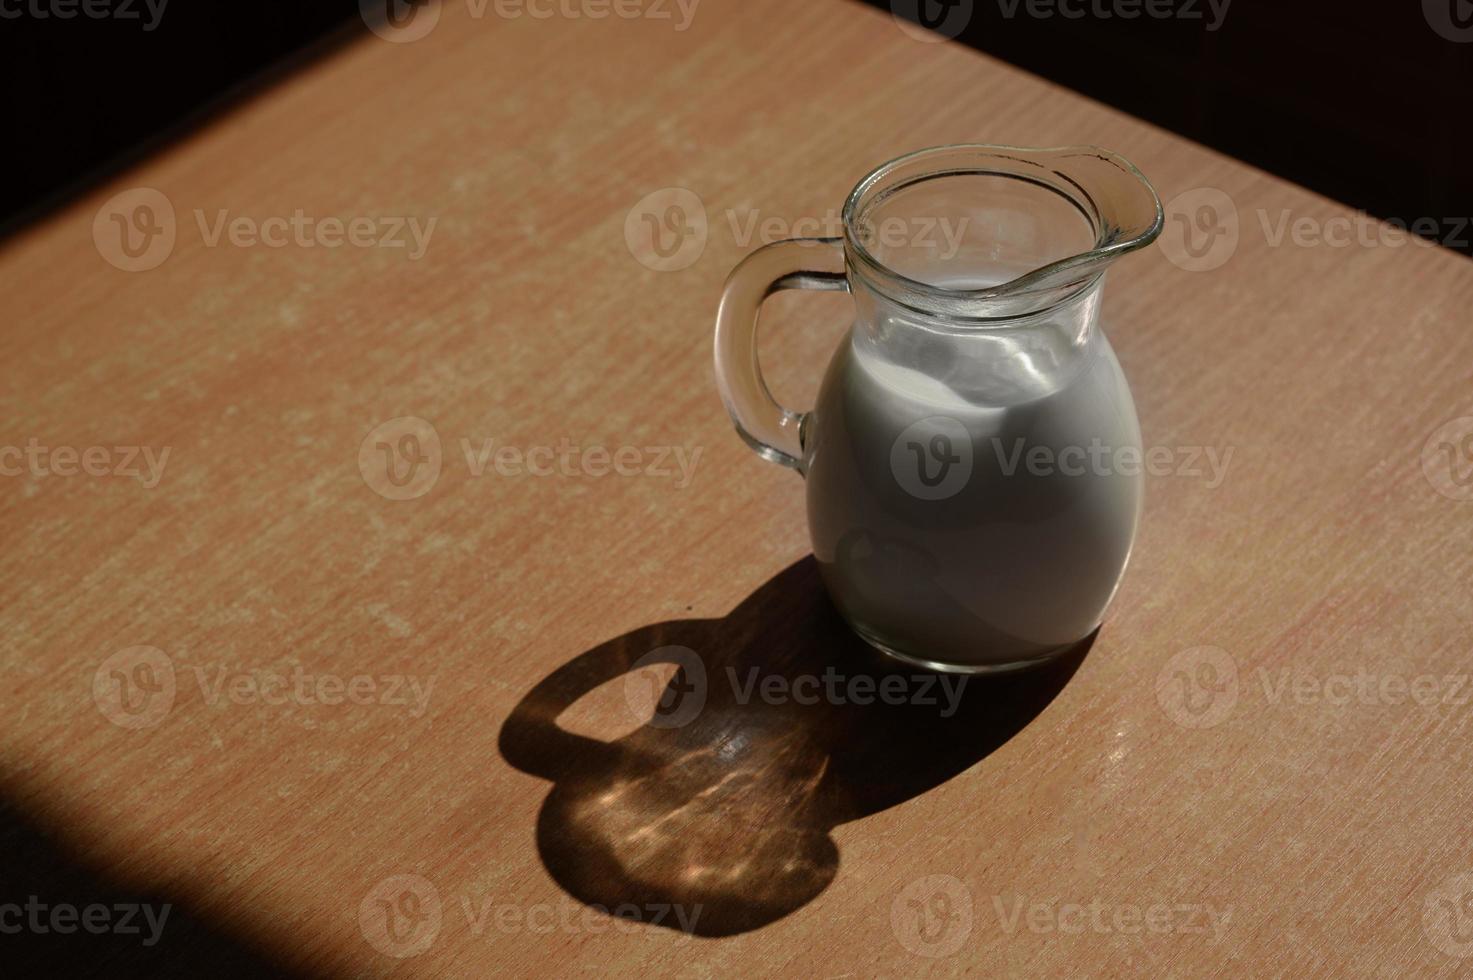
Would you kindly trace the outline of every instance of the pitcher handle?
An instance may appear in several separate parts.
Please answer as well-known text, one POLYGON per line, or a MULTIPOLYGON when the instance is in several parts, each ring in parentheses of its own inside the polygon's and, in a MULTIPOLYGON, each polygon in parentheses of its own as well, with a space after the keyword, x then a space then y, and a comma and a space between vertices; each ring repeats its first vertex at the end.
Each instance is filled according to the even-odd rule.
POLYGON ((747 256, 729 275, 720 304, 715 333, 715 373, 721 396, 740 436, 763 458, 803 472, 802 426, 805 415, 787 410, 774 399, 762 375, 758 359, 757 332, 760 309, 765 299, 777 292, 790 289, 849 291, 842 238, 787 239, 767 245, 747 256))

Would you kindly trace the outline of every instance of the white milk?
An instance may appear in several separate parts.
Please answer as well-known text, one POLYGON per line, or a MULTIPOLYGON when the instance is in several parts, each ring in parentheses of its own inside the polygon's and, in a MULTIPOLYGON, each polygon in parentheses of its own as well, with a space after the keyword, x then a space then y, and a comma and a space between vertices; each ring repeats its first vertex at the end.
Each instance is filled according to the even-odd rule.
MULTIPOLYGON (((836 605, 863 636, 895 654, 941 666, 1001 668, 1035 660, 1087 636, 1098 626, 1126 565, 1139 514, 1143 481, 1129 454, 1141 450, 1135 410, 1114 353, 1098 328, 1068 326, 936 340, 917 326, 853 330, 833 358, 805 433, 808 512, 814 552, 836 605)), ((1092 308, 1073 322, 1092 322, 1092 308)))

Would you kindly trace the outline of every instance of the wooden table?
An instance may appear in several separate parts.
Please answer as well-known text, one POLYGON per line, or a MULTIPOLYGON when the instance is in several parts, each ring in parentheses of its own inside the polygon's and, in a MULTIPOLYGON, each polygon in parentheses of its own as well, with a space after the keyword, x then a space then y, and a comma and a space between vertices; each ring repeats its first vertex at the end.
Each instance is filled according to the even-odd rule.
MULTIPOLYGON (((0 720, 8 901, 170 903, 160 942, 49 936, 63 959, 360 975, 905 975, 913 972, 1119 975, 1466 974, 1473 968, 1470 603, 1473 488, 1457 485, 1473 403, 1473 264, 1447 251, 1399 244, 1377 225, 1344 248, 1310 241, 1350 211, 957 46, 916 41, 884 13, 849 3, 705 0, 684 32, 672 20, 474 17, 456 2, 413 44, 364 35, 12 241, 0 253, 4 434, 0 600, 7 696, 0 720), (695 724, 644 730, 635 712, 673 666, 630 668, 664 646, 695 649, 717 689, 727 668, 872 669, 834 622, 812 574, 799 478, 752 456, 732 431, 710 379, 711 321, 725 273, 764 238, 750 215, 812 235, 867 168, 907 149, 958 141, 1105 145, 1133 159, 1174 207, 1166 239, 1112 274, 1105 311, 1151 446, 1232 449, 1226 476, 1153 476, 1132 567, 1093 649, 1053 671, 972 688, 959 711, 757 704, 713 694, 695 724), (686 188, 708 215, 703 247, 655 255, 641 214, 667 215, 686 188), (1220 252, 1184 249, 1180 219, 1226 197, 1239 222, 1220 252), (346 237, 355 216, 361 243, 436 220, 425 249, 321 244, 346 237), (247 222, 209 242, 222 210, 247 222), (646 925, 599 913, 628 903, 646 925), (1307 232, 1274 240, 1285 216, 1307 232)), ((805 406, 851 311, 845 296, 783 296, 770 303, 762 356, 784 401, 805 406)))

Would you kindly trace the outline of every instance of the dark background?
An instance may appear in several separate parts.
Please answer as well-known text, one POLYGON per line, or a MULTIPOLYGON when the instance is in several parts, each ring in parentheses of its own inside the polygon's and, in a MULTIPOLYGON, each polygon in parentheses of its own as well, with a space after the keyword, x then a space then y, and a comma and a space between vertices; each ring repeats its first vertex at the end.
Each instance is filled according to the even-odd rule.
MULTIPOLYGON (((1214 31, 1207 0, 1161 0, 1183 15, 1168 18, 1101 16, 1120 0, 1021 0, 894 0, 897 9, 918 11, 944 25, 959 7, 966 25, 957 40, 1381 218, 1434 218, 1450 233, 1458 217, 1473 215, 1473 109, 1473 43, 1454 42, 1462 22, 1473 42, 1473 4, 1466 0, 1409 0, 1361 5, 1312 0, 1233 0, 1214 31)), ((39 19, 27 12, 37 0, 0 0, 0 9, 23 16, 0 18, 0 67, 8 142, 0 188, 0 236, 194 124, 225 103, 328 47, 365 34, 357 0, 257 0, 247 3, 171 0, 151 32, 144 0, 132 0, 140 19, 39 19)), ((1466 229, 1448 245, 1473 254, 1466 229)), ((888 11, 891 0, 866 0, 888 11)))
MULTIPOLYGON (((0 0, 0 10, 24 15, 0 17, 0 77, 7 144, 0 181, 0 236, 44 213, 91 183, 134 161, 210 114, 334 44, 367 35, 356 0, 169 0, 152 31, 145 0, 128 0, 138 19, 38 18, 29 13, 31 5, 54 0, 0 0)), ((124 0, 108 0, 119 8, 124 0)))
MULTIPOLYGON (((1311 189, 1382 218, 1437 220, 1462 240, 1447 243, 1473 255, 1472 233, 1446 224, 1473 214, 1473 3, 1468 0, 1349 0, 1231 0, 1215 31, 1208 0, 1163 0, 1186 16, 1126 20, 1092 13, 1093 5, 1116 10, 1115 0, 1040 0, 1038 9, 1055 11, 1048 17, 1030 16, 1027 3, 1010 0, 919 0, 932 22, 947 26, 953 5, 971 9, 958 41, 1311 189), (1466 36, 1461 44, 1437 32, 1434 21, 1454 37, 1466 36), (1062 15, 1061 8, 1086 14, 1076 20, 1062 15)), ((894 8, 916 10, 918 0, 898 0, 894 8)))

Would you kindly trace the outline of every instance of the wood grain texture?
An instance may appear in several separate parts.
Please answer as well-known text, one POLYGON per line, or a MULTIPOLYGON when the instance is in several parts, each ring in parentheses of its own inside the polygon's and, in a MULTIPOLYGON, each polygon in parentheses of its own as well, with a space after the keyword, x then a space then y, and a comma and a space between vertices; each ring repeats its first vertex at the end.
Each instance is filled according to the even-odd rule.
MULTIPOLYGON (((364 35, 0 250, 0 445, 169 447, 162 480, 26 474, 0 479, 0 657, 10 684, 0 723, 0 792, 98 875, 162 897, 283 969, 362 975, 902 975, 914 972, 1055 975, 1462 974, 1458 875, 1471 873, 1470 686, 1451 688, 1470 668, 1473 502, 1440 494, 1422 467, 1434 431, 1473 412, 1473 264, 1437 248, 1272 244, 1283 214, 1322 225, 1346 209, 961 48, 915 41, 885 15, 855 4, 704 0, 686 32, 666 20, 474 18, 453 2, 427 38, 400 45, 364 35), (1160 246, 1122 263, 1106 288, 1106 326, 1132 383, 1148 444, 1234 452, 1220 487, 1187 475, 1152 478, 1134 560, 1104 628, 1073 676, 1012 722, 998 720, 1029 697, 986 695, 997 712, 977 722, 1012 736, 974 754, 934 741, 936 757, 966 763, 931 779, 912 730, 896 728, 899 755, 823 713, 713 713, 693 756, 656 757, 658 781, 632 750, 602 766, 594 742, 639 737, 620 683, 603 686, 563 720, 588 755, 564 759, 536 735, 507 748, 502 728, 521 704, 540 725, 555 714, 562 669, 590 650, 617 669, 664 642, 705 641, 714 664, 768 642, 791 664, 823 616, 801 563, 808 550, 800 480, 753 457, 733 432, 711 384, 711 325, 723 277, 749 249, 728 217, 824 218, 872 165, 920 146, 979 141, 1041 146, 1097 142, 1130 157, 1168 199, 1204 187, 1228 194, 1241 219, 1237 250, 1217 269, 1190 272, 1160 246), (633 840, 650 822, 617 828, 609 815, 659 816, 674 838, 631 861, 630 902, 693 894, 675 879, 715 853, 755 904, 773 878, 741 871, 732 855, 748 851, 761 869, 789 844, 823 873, 771 898, 770 914, 714 937, 584 915, 573 878, 602 869, 537 839, 553 783, 526 770, 567 765, 588 787, 617 770, 634 787, 564 833, 633 840), (427 249, 206 246, 194 210, 231 216, 400 217, 437 221, 427 249), (472 476, 460 440, 516 447, 678 447, 697 458, 693 476, 472 476), (177 244, 158 268, 129 274, 105 263, 92 239, 93 216, 116 192, 155 187, 177 211, 177 244), (623 233, 631 207, 668 186, 697 193, 711 221, 704 254, 688 269, 660 273, 634 260, 623 233), (359 446, 379 424, 405 415, 429 420, 443 445, 440 479, 416 500, 386 500, 359 471, 359 446), (422 954, 398 960, 366 939, 360 907, 384 879, 409 873, 431 883, 442 904, 440 927, 422 954), (294 675, 412 678, 432 685, 426 705, 270 703, 213 684, 294 675), (172 707, 149 728, 126 729, 93 684, 107 658, 140 645, 162 650, 177 681, 172 707), (934 875, 953 876, 953 954, 916 937, 934 875), (897 782, 807 821, 805 776, 830 766, 840 787, 897 782), (1336 678, 1436 678, 1434 697, 1353 697, 1336 678), (1221 667, 1210 727, 1180 697, 1209 698, 1202 663, 1221 667), (808 827, 816 839, 784 843, 786 827, 808 827)), ((850 311, 842 295, 773 301, 761 353, 782 399, 806 406, 850 311)))

